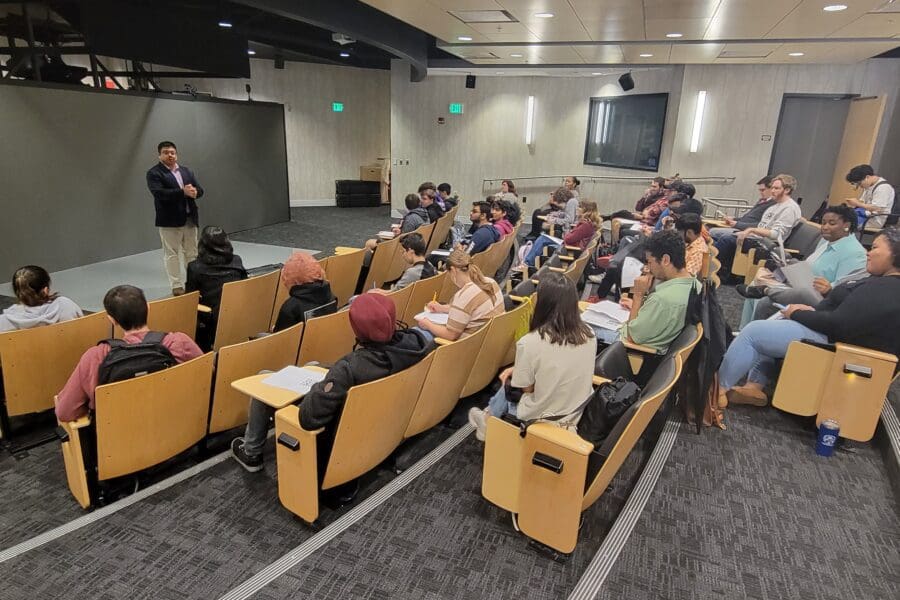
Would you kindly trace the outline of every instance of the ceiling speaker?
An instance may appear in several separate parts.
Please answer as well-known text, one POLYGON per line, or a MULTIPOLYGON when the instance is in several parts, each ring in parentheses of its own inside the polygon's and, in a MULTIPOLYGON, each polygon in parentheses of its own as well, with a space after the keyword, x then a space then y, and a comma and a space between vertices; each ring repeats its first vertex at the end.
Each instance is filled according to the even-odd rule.
POLYGON ((626 73, 619 77, 618 81, 622 89, 626 92, 632 90, 635 86, 634 80, 631 73, 626 73))
POLYGON ((274 57, 274 69, 285 69, 285 60, 283 55, 277 54, 274 57))
POLYGON ((469 89, 474 89, 476 86, 476 76, 472 75, 468 75, 467 74, 466 79, 465 87, 469 89))

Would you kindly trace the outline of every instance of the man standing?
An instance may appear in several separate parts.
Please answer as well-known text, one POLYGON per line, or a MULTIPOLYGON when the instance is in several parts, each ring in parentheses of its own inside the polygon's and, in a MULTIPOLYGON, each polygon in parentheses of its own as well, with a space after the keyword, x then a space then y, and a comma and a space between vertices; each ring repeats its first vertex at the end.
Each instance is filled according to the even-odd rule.
POLYGON ((197 257, 198 227, 198 210, 195 200, 202 196, 204 192, 191 171, 177 163, 177 150, 175 144, 169 140, 158 143, 159 163, 147 171, 146 177, 149 190, 153 196, 156 213, 155 223, 159 230, 164 256, 164 264, 173 294, 177 296, 185 293, 181 264, 182 257, 185 266, 197 257))

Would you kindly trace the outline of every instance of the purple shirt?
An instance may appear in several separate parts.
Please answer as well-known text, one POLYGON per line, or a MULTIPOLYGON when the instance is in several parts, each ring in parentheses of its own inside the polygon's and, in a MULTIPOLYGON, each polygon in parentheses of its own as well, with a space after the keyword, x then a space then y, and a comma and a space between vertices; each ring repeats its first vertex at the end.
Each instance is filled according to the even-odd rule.
MULTIPOLYGON (((174 167, 170 169, 170 173, 171 172, 175 178, 178 184, 183 190, 184 184, 180 170, 180 168, 176 163, 174 167)), ((190 208, 186 206, 186 211, 189 215, 190 211, 190 208)))

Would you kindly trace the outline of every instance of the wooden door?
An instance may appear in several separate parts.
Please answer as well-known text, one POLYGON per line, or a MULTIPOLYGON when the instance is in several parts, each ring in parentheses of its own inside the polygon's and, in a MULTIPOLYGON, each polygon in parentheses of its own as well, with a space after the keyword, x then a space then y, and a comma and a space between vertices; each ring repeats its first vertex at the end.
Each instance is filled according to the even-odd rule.
POLYGON ((871 164, 874 149, 882 121, 885 104, 885 96, 870 97, 856 98, 852 100, 846 121, 840 150, 836 164, 829 196, 829 204, 841 204, 846 198, 858 197, 859 193, 844 179, 851 168, 860 164, 871 164))

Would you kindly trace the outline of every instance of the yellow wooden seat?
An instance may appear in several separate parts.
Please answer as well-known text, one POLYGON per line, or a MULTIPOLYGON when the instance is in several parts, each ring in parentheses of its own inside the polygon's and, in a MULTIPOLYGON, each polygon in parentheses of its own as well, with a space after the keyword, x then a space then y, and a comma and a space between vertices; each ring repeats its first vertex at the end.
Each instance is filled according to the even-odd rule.
MULTIPOLYGON (((112 326, 104 311, 80 318, 42 327, 0 333, 0 356, 6 404, 0 404, 0 410, 6 410, 4 416, 16 416, 48 410, 54 407, 53 397, 62 389, 84 352, 99 342, 112 336, 112 326)), ((8 437, 9 431, 1 431, 3 437, 8 437)))
POLYGON ((843 343, 836 343, 833 350, 795 340, 789 346, 771 405, 789 413, 807 416, 816 415, 817 425, 828 419, 838 421, 840 437, 862 442, 869 441, 873 436, 897 362, 897 356, 843 343))
POLYGON ((434 276, 416 282, 408 287, 412 288, 405 311, 397 314, 398 320, 411 327, 416 325, 414 316, 425 310, 427 303, 438 298, 448 276, 447 272, 442 272, 434 276))
POLYGON ((427 430, 439 423, 451 413, 456 405, 488 331, 488 327, 482 327, 479 331, 463 339, 440 346, 433 352, 433 362, 424 381, 404 436, 408 438, 427 430))
POLYGON ((217 354, 216 369, 208 429, 209 433, 217 433, 245 424, 248 418, 248 398, 232 387, 230 382, 267 370, 276 371, 286 366, 296 364, 304 324, 300 323, 291 327, 270 335, 224 347, 217 354))
POLYGON ((385 294, 387 298, 391 299, 395 306, 396 316, 398 320, 405 314, 415 284, 404 287, 399 290, 392 291, 385 294))
POLYGON ((514 334, 529 306, 526 302, 517 306, 510 311, 492 318, 484 327, 488 328, 487 334, 461 393, 461 397, 466 397, 484 388, 494 379, 501 367, 508 365, 511 361, 510 356, 515 356, 511 352, 515 345, 514 334))
MULTIPOLYGON (((152 374, 97 387, 95 412, 93 416, 96 444, 96 481, 101 482, 140 471, 174 457, 202 440, 206 434, 214 355, 209 353, 195 359, 152 374)), ((94 502, 90 473, 94 465, 84 463, 84 445, 89 442, 80 434, 92 419, 85 417, 73 422, 60 424, 68 436, 61 444, 70 490, 84 509, 94 502)))
POLYGON ((348 309, 336 313, 310 319, 306 323, 297 362, 297 366, 302 366, 311 361, 316 361, 327 364, 332 364, 340 358, 353 350, 356 339, 350 324, 348 309))
MULTIPOLYGON (((164 332, 182 332, 194 340, 196 331, 199 296, 198 291, 148 302, 147 326, 151 331, 164 332)), ((114 326, 114 337, 123 338, 123 332, 120 327, 114 326)))
MULTIPOLYGON (((350 481, 368 472, 386 459, 401 442, 423 382, 434 357, 434 353, 410 368, 385 378, 353 387, 349 391, 337 427, 333 444, 320 488, 326 490, 350 481)), ((287 509, 307 522, 314 522, 319 516, 319 473, 316 436, 323 430, 307 431, 300 426, 301 406, 290 405, 277 411, 275 417, 279 499, 287 509)))
POLYGON ((447 237, 453 225, 458 206, 455 206, 447 213, 440 218, 434 223, 434 227, 428 239, 428 243, 426 252, 426 256, 439 247, 447 237))
MULTIPOLYGON (((391 265, 388 270, 386 277, 385 282, 392 282, 400 278, 408 266, 402 255, 404 251, 398 240, 398 245, 394 253, 394 257, 391 265)), ((431 223, 420 226, 412 232, 399 235, 399 241, 412 233, 419 233, 423 238, 427 244, 432 235, 433 230, 435 229, 436 223, 431 223)))
POLYGON ((325 267, 326 278, 330 284, 332 292, 337 299, 338 307, 346 305, 350 298, 355 292, 366 251, 362 249, 356 249, 351 252, 335 255, 328 258, 325 267))
POLYGON ((597 448, 574 433, 548 423, 533 423, 522 438, 518 427, 494 417, 488 418, 482 493, 487 500, 517 515, 518 526, 524 534, 560 552, 571 553, 576 545, 581 513, 595 503, 606 489, 662 404, 680 374, 682 361, 676 354, 662 363, 644 389, 640 398, 620 419, 606 440, 597 448))
POLYGON ((269 331, 280 271, 275 271, 244 280, 226 283, 223 287, 215 342, 213 348, 217 350, 225 346, 246 341, 259 333, 269 331))
POLYGON ((459 289, 457 285, 453 281, 448 272, 447 273, 443 280, 443 284, 439 293, 438 294, 438 301, 445 304, 450 302, 452 298, 459 289))
POLYGON ((364 291, 374 288, 381 287, 385 282, 390 281, 390 274, 394 261, 395 255, 400 248, 399 244, 400 238, 396 237, 390 240, 384 241, 378 244, 375 249, 371 260, 368 273, 362 291, 364 291))

